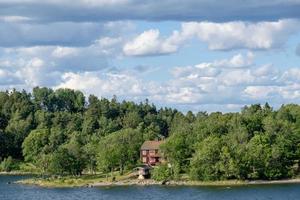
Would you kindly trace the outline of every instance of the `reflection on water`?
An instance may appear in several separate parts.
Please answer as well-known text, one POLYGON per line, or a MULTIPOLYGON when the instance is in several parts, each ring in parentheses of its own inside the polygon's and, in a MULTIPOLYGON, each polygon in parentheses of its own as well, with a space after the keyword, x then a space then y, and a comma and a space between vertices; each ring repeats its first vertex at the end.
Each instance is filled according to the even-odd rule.
POLYGON ((234 187, 191 187, 157 186, 140 186, 92 188, 53 189, 43 188, 32 186, 26 186, 14 184, 6 184, 24 178, 24 176, 0 176, 0 200, 82 200, 129 200, 134 199, 153 200, 157 200, 161 199, 166 200, 182 200, 186 199, 197 200, 300 200, 300 184, 278 185, 250 186, 234 187))

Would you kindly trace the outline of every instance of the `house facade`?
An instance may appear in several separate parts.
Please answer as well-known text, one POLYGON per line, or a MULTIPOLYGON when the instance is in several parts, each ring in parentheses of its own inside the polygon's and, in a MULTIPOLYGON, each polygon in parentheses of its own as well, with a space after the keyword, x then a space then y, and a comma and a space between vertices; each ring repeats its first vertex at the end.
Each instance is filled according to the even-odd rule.
POLYGON ((140 152, 141 161, 142 163, 147 165, 154 166, 162 162, 163 160, 162 156, 159 150, 159 146, 164 142, 162 141, 145 141, 141 147, 140 152))

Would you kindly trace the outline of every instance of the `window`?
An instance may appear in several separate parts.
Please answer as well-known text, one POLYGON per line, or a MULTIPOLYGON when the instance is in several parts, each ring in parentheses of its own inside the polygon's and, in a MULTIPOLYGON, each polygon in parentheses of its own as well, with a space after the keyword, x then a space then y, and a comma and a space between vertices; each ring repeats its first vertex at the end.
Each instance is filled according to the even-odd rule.
POLYGON ((150 150, 149 153, 150 155, 154 156, 155 154, 155 150, 150 150))
POLYGON ((143 150, 142 153, 142 155, 147 155, 147 151, 145 150, 143 150))
POLYGON ((144 162, 142 163, 147 163, 147 157, 143 157, 142 161, 144 162))

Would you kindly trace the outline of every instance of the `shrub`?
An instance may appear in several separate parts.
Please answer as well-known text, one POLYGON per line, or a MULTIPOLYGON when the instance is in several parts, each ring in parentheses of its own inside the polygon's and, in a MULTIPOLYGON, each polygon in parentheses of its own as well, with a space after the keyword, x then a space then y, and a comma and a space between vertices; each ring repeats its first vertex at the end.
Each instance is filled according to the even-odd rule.
POLYGON ((169 178, 170 180, 171 174, 170 170, 167 165, 161 165, 156 167, 155 167, 152 172, 152 178, 157 181, 167 181, 169 178))
POLYGON ((0 171, 10 172, 11 171, 17 169, 17 165, 16 164, 10 155, 8 158, 6 158, 1 162, 0 167, 0 171))

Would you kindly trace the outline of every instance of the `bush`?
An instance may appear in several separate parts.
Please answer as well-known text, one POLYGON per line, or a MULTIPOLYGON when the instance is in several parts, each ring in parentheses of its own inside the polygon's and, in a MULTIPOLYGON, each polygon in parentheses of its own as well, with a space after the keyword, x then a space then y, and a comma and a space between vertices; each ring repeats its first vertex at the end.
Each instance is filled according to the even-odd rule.
POLYGON ((16 170, 17 169, 17 165, 16 164, 10 155, 8 158, 6 158, 1 162, 0 167, 0 171, 9 172, 13 170, 16 170))
POLYGON ((155 167, 152 172, 152 178, 157 181, 166 181, 171 178, 171 174, 170 170, 167 165, 162 165, 155 167))
POLYGON ((20 171, 24 172, 28 172, 33 173, 40 172, 39 168, 38 170, 36 166, 30 163, 20 163, 19 166, 20 171))

